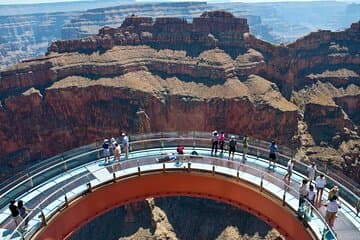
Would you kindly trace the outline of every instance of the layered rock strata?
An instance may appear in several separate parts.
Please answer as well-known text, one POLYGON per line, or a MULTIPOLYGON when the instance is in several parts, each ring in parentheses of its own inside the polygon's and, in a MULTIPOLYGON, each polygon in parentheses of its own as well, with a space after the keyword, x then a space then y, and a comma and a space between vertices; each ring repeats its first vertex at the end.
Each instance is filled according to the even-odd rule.
MULTIPOLYGON (((313 33, 289 45, 273 45, 258 39, 250 34, 246 19, 236 18, 231 13, 216 11, 204 13, 190 23, 183 19, 171 18, 153 18, 133 16, 125 20, 120 28, 102 28, 97 35, 79 40, 57 41, 50 46, 47 56, 17 64, 0 73, 1 106, 0 111, 0 140, 2 164, 8 164, 10 158, 13 165, 50 155, 91 142, 99 138, 119 135, 121 131, 134 132, 148 130, 157 131, 192 130, 210 131, 214 129, 249 135, 254 138, 277 141, 292 147, 303 145, 302 139, 312 138, 304 147, 309 148, 317 145, 330 146, 338 149, 344 142, 355 141, 351 146, 357 146, 359 113, 360 35, 359 23, 355 23, 347 30, 335 33, 324 31, 313 33), (298 124, 307 125, 298 132, 298 124)), ((345 154, 339 150, 340 158, 345 154)))

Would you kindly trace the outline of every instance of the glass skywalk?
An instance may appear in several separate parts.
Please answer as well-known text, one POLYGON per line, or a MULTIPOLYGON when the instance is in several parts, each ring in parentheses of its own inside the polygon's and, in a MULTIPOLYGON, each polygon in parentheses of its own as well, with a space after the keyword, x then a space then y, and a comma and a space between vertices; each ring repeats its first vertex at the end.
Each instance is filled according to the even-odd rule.
MULTIPOLYGON (((298 205, 298 189, 306 171, 306 166, 297 163, 295 167, 296 172, 292 177, 290 186, 286 186, 283 180, 286 170, 284 166, 289 158, 280 152, 291 154, 285 150, 280 149, 279 162, 273 173, 267 170, 268 163, 266 159, 268 143, 256 140, 251 142, 250 150, 246 162, 242 163, 242 153, 236 152, 235 161, 227 161, 227 154, 219 154, 215 157, 210 156, 210 133, 200 133, 196 132, 182 133, 175 133, 162 133, 131 136, 129 160, 124 161, 123 156, 121 162, 105 165, 102 156, 102 150, 97 143, 82 147, 52 158, 44 163, 33 169, 31 174, 24 178, 3 187, 1 193, 1 200, 0 223, 2 228, 1 233, 2 239, 29 239, 38 228, 60 208, 66 206, 68 202, 92 188, 122 176, 139 174, 139 168, 141 173, 173 169, 184 170, 188 169, 205 171, 211 174, 221 174, 245 181, 254 185, 280 199, 284 199, 286 204, 296 213, 298 205), (35 209, 29 214, 29 226, 27 231, 11 231, 11 219, 7 204, 9 199, 23 199, 29 208, 35 209), (185 146, 185 155, 180 163, 170 162, 159 164, 156 159, 162 157, 164 153, 170 153, 175 152, 175 148, 179 143, 185 146), (190 155, 195 150, 198 155, 190 155)), ((358 197, 339 183, 329 177, 330 183, 340 186, 342 207, 338 215, 339 222, 347 222, 338 229, 335 223, 335 230, 338 235, 338 239, 355 239, 354 236, 360 236, 360 218, 356 218, 353 201, 358 197)), ((324 221, 321 213, 314 209, 314 216, 309 219, 308 223, 318 239, 336 239, 335 235, 331 232, 324 221)), ((324 197, 328 196, 326 191, 324 197)))

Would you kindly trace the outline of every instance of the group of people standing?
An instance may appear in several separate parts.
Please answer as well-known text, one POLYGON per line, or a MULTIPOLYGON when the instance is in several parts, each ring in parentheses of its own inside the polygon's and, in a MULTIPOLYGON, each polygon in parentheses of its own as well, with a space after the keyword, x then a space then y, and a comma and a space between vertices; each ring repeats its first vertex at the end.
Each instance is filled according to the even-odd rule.
POLYGON ((9 205, 9 209, 11 213, 15 227, 18 227, 23 222, 24 225, 22 226, 20 230, 24 230, 27 228, 29 219, 27 217, 28 212, 32 209, 26 208, 22 200, 18 200, 16 203, 16 200, 11 200, 9 205), (22 220, 26 219, 25 220, 25 221, 22 220))
MULTIPOLYGON (((222 130, 219 135, 216 130, 212 132, 211 143, 212 143, 211 154, 212 155, 217 154, 218 148, 221 152, 219 153, 222 154, 225 152, 224 145, 225 147, 225 134, 222 130)), ((228 141, 228 147, 229 155, 228 159, 230 160, 230 159, 234 160, 235 151, 236 151, 237 142, 235 136, 231 136, 228 141)), ((243 138, 243 159, 245 162, 248 150, 249 144, 249 138, 246 134, 243 138)))
POLYGON ((111 163, 110 162, 110 156, 113 155, 114 157, 114 161, 120 161, 120 159, 122 151, 122 149, 125 154, 125 159, 128 159, 129 145, 129 140, 128 136, 124 133, 122 133, 122 135, 121 144, 118 143, 115 138, 107 139, 104 140, 102 147, 105 160, 105 164, 111 163))
MULTIPOLYGON (((303 179, 301 185, 299 189, 299 210, 304 209, 304 205, 308 202, 315 208, 319 208, 325 205, 326 209, 325 220, 331 228, 333 228, 336 217, 337 212, 340 207, 341 209, 341 204, 338 200, 339 194, 339 188, 336 186, 329 190, 328 195, 327 201, 323 202, 323 192, 327 184, 327 182, 324 174, 321 173, 320 175, 316 177, 316 165, 314 162, 309 165, 307 169, 308 175, 308 179, 303 179), (316 186, 314 188, 313 182, 316 186)), ((295 163, 294 159, 290 159, 287 166, 287 172, 284 178, 290 185, 290 179, 293 169, 294 163, 295 163)), ((311 215, 312 213, 312 208, 311 209, 311 215)))

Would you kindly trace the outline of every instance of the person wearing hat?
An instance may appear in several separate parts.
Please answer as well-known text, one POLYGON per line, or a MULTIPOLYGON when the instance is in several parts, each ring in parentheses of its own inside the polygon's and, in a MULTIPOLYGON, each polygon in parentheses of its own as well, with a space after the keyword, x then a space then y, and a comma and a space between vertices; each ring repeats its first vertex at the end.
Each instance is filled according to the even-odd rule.
POLYGON ((213 130, 212 139, 211 137, 212 147, 211 154, 212 156, 215 150, 215 155, 217 154, 218 146, 218 134, 216 130, 214 132, 213 130))
POLYGON ((229 141, 229 158, 228 158, 230 161, 230 156, 233 161, 234 159, 234 154, 236 149, 236 145, 237 143, 235 139, 235 136, 231 136, 230 140, 229 141))
POLYGON ((110 146, 109 141, 108 139, 104 139, 103 145, 102 146, 105 160, 105 164, 106 164, 110 162, 110 146))
POLYGON ((122 135, 123 139, 122 140, 122 145, 125 155, 125 159, 128 159, 129 142, 129 139, 127 135, 123 132, 122 135))

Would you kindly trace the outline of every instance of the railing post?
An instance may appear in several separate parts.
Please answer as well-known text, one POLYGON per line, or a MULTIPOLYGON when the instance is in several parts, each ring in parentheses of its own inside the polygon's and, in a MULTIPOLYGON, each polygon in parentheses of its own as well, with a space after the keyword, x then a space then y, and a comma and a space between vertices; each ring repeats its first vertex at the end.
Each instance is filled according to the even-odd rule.
POLYGON ((141 176, 141 169, 140 168, 139 161, 137 159, 138 172, 138 176, 141 176))
POLYGON ((257 161, 259 158, 259 149, 257 149, 256 158, 257 161))
POLYGON ((212 170, 212 175, 215 175, 215 165, 213 163, 212 170))
POLYGON ((282 205, 285 206, 286 195, 286 191, 284 191, 282 202, 282 205))
POLYGON ((261 176, 260 188, 260 192, 264 191, 263 190, 263 181, 264 175, 261 176))
POLYGON ((68 207, 69 205, 68 199, 66 194, 64 195, 65 201, 65 206, 68 207))
POLYGON ((191 169, 191 162, 188 162, 188 168, 187 169, 189 173, 191 169))
POLYGON ((237 170, 237 181, 239 181, 240 180, 239 175, 239 170, 237 170))
POLYGON ((164 143, 165 142, 161 141, 161 146, 162 150, 164 147, 164 143))
POLYGON ((65 160, 64 165, 64 169, 66 172, 67 168, 67 162, 65 160))
POLYGON ((114 170, 113 175, 113 182, 116 182, 116 174, 114 170))
POLYGON ((163 163, 163 172, 165 172, 166 166, 165 168, 165 163, 163 163))
POLYGON ((33 180, 31 176, 30 179, 29 178, 31 188, 35 187, 34 186, 33 180))
POLYGON ((41 215, 42 224, 43 226, 47 226, 47 223, 46 218, 42 210, 41 209, 41 213, 40 217, 41 215))
POLYGON ((91 193, 92 191, 92 186, 90 181, 89 183, 87 183, 88 188, 88 192, 91 193))

